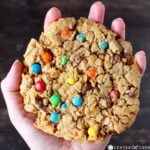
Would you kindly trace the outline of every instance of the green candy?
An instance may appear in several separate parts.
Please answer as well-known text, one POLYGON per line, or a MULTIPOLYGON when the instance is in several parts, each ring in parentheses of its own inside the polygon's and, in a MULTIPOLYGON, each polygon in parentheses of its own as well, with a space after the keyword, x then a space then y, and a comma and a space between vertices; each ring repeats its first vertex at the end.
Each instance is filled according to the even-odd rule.
POLYGON ((67 56, 63 56, 61 59, 61 65, 66 65, 68 61, 68 60, 67 56))
POLYGON ((56 106, 60 103, 61 99, 60 95, 56 93, 55 93, 50 97, 50 101, 53 106, 56 106))

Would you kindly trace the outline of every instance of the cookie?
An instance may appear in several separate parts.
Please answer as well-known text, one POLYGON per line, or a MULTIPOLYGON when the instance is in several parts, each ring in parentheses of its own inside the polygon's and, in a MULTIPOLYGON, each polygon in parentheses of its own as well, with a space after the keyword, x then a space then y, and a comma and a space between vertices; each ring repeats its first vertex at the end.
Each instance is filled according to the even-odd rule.
POLYGON ((62 18, 50 25, 47 31, 43 32, 38 41, 32 38, 24 55, 24 70, 22 74, 22 81, 20 87, 20 92, 24 99, 24 107, 26 111, 38 114, 34 124, 35 127, 51 135, 58 137, 64 138, 65 140, 90 142, 91 141, 105 140, 110 135, 114 133, 119 134, 132 125, 139 110, 139 94, 141 77, 140 70, 132 54, 132 45, 128 42, 118 38, 116 34, 104 26, 86 18, 81 18, 77 20, 71 17, 66 18, 62 18))

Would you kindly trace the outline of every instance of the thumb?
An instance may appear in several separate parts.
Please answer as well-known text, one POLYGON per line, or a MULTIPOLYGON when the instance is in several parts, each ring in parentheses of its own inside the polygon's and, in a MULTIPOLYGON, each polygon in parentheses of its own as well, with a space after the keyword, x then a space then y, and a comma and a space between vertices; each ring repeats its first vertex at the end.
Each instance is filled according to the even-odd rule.
POLYGON ((23 101, 22 97, 19 92, 19 87, 21 79, 22 67, 22 65, 20 61, 16 60, 13 64, 9 72, 5 78, 1 83, 2 92, 4 96, 8 110, 9 116, 12 123, 23 138, 29 146, 30 147, 38 147, 42 146, 41 150, 42 149, 46 149, 48 141, 49 142, 51 142, 51 145, 54 141, 55 140, 56 142, 56 138, 53 137, 43 133, 44 132, 40 132, 38 129, 34 128, 32 124, 33 124, 35 116, 32 114, 25 112, 23 107, 24 107, 23 101), (45 145, 42 144, 45 143, 45 145))
POLYGON ((21 112, 20 109, 22 102, 22 98, 19 92, 19 85, 21 80, 22 66, 21 62, 18 60, 16 60, 13 64, 9 72, 6 77, 5 77, 1 83, 1 87, 4 98, 7 106, 9 115, 12 122, 15 123, 14 120, 19 120, 22 118, 22 114, 24 114, 19 112, 21 112))
POLYGON ((20 61, 18 60, 16 60, 13 64, 10 70, 5 78, 1 83, 2 90, 5 90, 9 92, 14 92, 19 90, 20 81, 21 81, 22 65, 20 61))

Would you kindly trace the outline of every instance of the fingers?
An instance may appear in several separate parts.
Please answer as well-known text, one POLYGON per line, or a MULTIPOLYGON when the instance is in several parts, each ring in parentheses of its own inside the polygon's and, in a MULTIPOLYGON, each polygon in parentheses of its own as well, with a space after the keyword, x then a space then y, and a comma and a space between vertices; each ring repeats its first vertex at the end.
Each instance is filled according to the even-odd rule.
POLYGON ((103 23, 104 19, 105 11, 105 7, 103 3, 99 1, 98 1, 94 3, 93 3, 90 9, 89 15, 88 18, 93 20, 99 23, 103 23))
MULTIPOLYGON (((13 64, 9 72, 5 78, 1 83, 2 92, 5 99, 5 100, 8 110, 10 117, 11 119, 11 116, 15 116, 17 121, 19 118, 20 120, 21 116, 20 107, 22 107, 22 98, 19 92, 19 85, 21 80, 22 66, 22 65, 17 59, 13 64)), ((11 120, 13 120, 12 118, 11 120)))
MULTIPOLYGON (((103 3, 99 1, 98 1, 94 3, 93 3, 90 9, 89 16, 88 18, 93 20, 99 23, 103 23, 104 19, 105 11, 105 7, 103 3)), ((118 34, 121 38, 125 39, 125 24, 122 18, 116 18, 118 19, 114 19, 111 26, 111 29, 118 34)))
POLYGON ((44 31, 46 31, 50 23, 52 23, 54 21, 59 20, 57 19, 61 18, 61 12, 58 8, 54 7, 50 9, 47 13, 45 17, 44 24, 44 31))
MULTIPOLYGON (((105 7, 103 3, 99 1, 98 1, 94 3, 93 3, 90 9, 89 16, 88 18, 93 20, 99 23, 103 23, 104 19, 105 11, 105 7)), ((125 39, 125 24, 123 20, 124 19, 118 18, 116 19, 114 19, 111 26, 111 29, 118 34, 121 38, 125 39)))
MULTIPOLYGON (((96 22, 103 23, 105 11, 105 7, 103 3, 99 1, 97 2, 95 2, 91 7, 89 15, 89 19, 95 20, 96 22)), ((46 31, 50 23, 52 23, 54 21, 59 19, 60 17, 61 19, 61 12, 58 8, 54 7, 52 8, 47 12, 44 23, 44 31, 46 31)))
MULTIPOLYGON (((125 24, 122 18, 116 18, 118 19, 114 19, 111 26, 112 31, 113 31, 118 34, 121 38, 125 39, 125 24)), ((136 53, 135 57, 138 64, 140 68, 142 76, 144 74, 146 67, 146 58, 145 53, 144 51, 140 51, 136 53)))
POLYGON ((146 67, 146 59, 145 52, 144 51, 140 51, 135 54, 135 58, 140 68, 142 76, 144 74, 146 67))
POLYGON ((40 144, 43 144, 37 141, 43 141, 43 142, 47 140, 45 139, 49 139, 45 136, 43 136, 44 134, 33 127, 33 119, 35 116, 24 111, 22 100, 22 98, 19 92, 19 86, 21 79, 22 69, 22 65, 20 61, 16 60, 13 64, 9 72, 6 77, 1 83, 2 92, 4 96, 5 100, 7 106, 10 119, 12 123, 19 132, 21 135, 30 146, 34 145, 34 147, 35 147, 40 144))
POLYGON ((112 22, 111 28, 112 30, 113 31, 119 35, 119 37, 123 38, 124 40, 125 38, 125 23, 122 18, 116 18, 118 19, 114 19, 112 22))
POLYGON ((47 134, 42 131, 41 131, 33 126, 33 122, 27 118, 25 118, 22 122, 20 126, 19 125, 18 130, 21 135, 26 142, 27 144, 30 148, 30 149, 35 150, 56 150, 60 149, 63 150, 67 150, 70 146, 70 142, 68 141, 64 141, 63 139, 55 137, 51 135, 47 134))

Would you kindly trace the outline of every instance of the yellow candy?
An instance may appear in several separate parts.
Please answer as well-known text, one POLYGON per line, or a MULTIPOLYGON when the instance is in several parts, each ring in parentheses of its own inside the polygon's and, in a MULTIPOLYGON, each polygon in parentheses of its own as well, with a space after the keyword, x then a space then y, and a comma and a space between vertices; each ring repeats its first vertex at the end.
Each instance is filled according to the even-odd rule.
POLYGON ((67 79, 66 82, 72 85, 75 83, 74 79, 71 77, 67 79))
POLYGON ((90 137, 91 135, 93 137, 97 135, 97 132, 93 129, 95 128, 91 127, 88 129, 88 133, 90 137))

